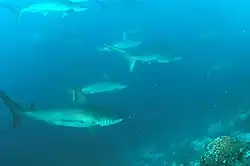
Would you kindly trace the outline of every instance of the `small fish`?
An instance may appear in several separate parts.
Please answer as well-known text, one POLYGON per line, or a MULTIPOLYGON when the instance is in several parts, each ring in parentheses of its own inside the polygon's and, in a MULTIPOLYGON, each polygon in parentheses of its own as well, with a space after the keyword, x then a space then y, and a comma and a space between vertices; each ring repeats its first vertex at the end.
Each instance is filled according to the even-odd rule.
POLYGON ((13 128, 16 128, 19 124, 21 117, 24 116, 28 117, 34 120, 42 121, 55 126, 62 126, 78 128, 88 128, 97 126, 101 127, 113 125, 122 122, 123 118, 111 114, 109 110, 106 110, 96 105, 88 103, 84 93, 79 89, 75 89, 78 95, 79 95, 77 99, 81 99, 85 98, 85 103, 83 104, 81 100, 81 105, 73 105, 69 107, 52 108, 44 109, 25 108, 21 106, 15 101, 10 98, 2 91, 0 91, 0 97, 8 108, 12 115, 13 119, 13 128))
POLYGON ((21 15, 23 15, 25 13, 41 13, 44 15, 48 15, 46 14, 54 12, 61 13, 63 18, 65 16, 72 12, 82 12, 88 9, 87 7, 83 7, 79 5, 71 3, 65 3, 53 1, 50 2, 34 3, 22 8, 11 4, 0 3, 0 7, 1 6, 8 9, 13 12, 17 14, 16 20, 17 24, 19 22, 21 15))

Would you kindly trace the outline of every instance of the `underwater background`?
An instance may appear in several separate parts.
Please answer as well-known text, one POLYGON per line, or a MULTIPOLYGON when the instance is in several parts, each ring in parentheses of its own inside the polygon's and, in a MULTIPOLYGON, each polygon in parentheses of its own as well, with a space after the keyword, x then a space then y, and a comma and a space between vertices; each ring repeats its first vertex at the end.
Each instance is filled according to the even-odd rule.
MULTIPOLYGON (((34 103, 35 107, 48 107, 59 106, 66 103, 70 103, 71 99, 67 89, 72 87, 89 84, 104 80, 118 81, 129 86, 124 90, 113 93, 103 93, 89 97, 96 103, 116 110, 121 114, 135 117, 116 125, 98 129, 58 127, 23 117, 18 128, 13 130, 11 123, 11 114, 3 103, 0 104, 0 166, 7 166, 72 166, 124 166, 131 165, 146 166, 180 165, 187 161, 191 165, 190 161, 198 161, 199 157, 194 150, 190 153, 191 142, 200 138, 227 135, 233 136, 240 133, 250 134, 249 118, 241 118, 238 126, 232 130, 228 129, 227 122, 231 119, 236 119, 242 112, 249 113, 250 107, 250 76, 249 55, 250 4, 247 0, 235 1, 197 0, 183 1, 146 0, 139 3, 124 3, 103 0, 103 7, 96 4, 85 12, 71 13, 63 18, 53 15, 44 15, 37 13, 31 13, 23 14, 19 23, 15 22, 16 14, 4 8, 0 8, 0 18, 1 22, 0 31, 0 88, 22 104, 29 104, 34 103), (129 72, 127 62, 114 52, 99 52, 97 47, 120 40, 122 32, 134 30, 133 37, 142 40, 142 44, 135 50, 141 52, 158 51, 164 54, 170 53, 184 58, 180 61, 167 64, 158 63, 144 64, 139 62, 133 72, 129 72), (211 129, 211 124, 219 124, 219 128, 211 129)), ((23 6, 35 2, 28 0, 2 0, 1 2, 23 6)))

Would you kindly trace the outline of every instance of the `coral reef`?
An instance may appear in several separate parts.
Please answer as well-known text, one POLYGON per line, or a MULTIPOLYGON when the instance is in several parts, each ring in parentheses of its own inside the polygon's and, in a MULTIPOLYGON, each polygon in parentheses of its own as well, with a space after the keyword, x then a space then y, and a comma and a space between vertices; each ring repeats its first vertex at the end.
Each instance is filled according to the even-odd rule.
POLYGON ((200 158, 200 165, 203 166, 228 166, 237 165, 240 163, 244 162, 245 154, 249 149, 246 143, 240 140, 230 136, 220 136, 222 137, 218 137, 215 139, 210 143, 208 145, 205 149, 204 155, 200 158))

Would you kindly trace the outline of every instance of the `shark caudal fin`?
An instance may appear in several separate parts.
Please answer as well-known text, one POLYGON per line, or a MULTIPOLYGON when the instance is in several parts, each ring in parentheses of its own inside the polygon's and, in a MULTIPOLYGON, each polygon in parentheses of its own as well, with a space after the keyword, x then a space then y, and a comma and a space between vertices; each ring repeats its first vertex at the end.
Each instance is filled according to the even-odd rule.
POLYGON ((106 44, 104 46, 113 51, 115 51, 119 53, 128 61, 129 65, 129 71, 132 72, 136 64, 136 59, 134 59, 132 55, 128 52, 125 50, 115 46, 106 44))
POLYGON ((85 93, 84 92, 81 88, 72 88, 73 98, 72 102, 73 102, 74 105, 83 105, 88 104, 88 100, 85 93))
POLYGON ((8 108, 12 115, 12 125, 14 129, 16 128, 20 121, 19 114, 19 113, 22 109, 22 107, 16 102, 7 96, 4 91, 0 91, 0 99, 2 99, 4 103, 8 108))
POLYGON ((0 3, 0 7, 5 8, 9 10, 15 14, 16 14, 16 23, 20 23, 19 22, 20 17, 23 12, 22 13, 22 8, 18 6, 12 4, 0 3))

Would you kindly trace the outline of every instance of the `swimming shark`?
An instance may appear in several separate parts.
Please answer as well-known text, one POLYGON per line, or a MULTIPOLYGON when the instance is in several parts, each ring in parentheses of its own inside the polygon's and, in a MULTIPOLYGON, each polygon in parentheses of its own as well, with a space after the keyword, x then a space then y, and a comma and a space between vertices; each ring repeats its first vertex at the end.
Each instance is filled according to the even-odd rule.
POLYGON ((105 92, 119 91, 120 90, 127 88, 127 85, 115 82, 105 81, 106 82, 102 82, 89 85, 82 88, 82 90, 86 95, 89 94, 105 92))
MULTIPOLYGON (((127 85, 115 82, 105 81, 107 82, 102 82, 89 85, 82 88, 81 89, 85 95, 93 94, 95 93, 112 92, 116 92, 121 90, 127 88, 127 85)), ((70 91, 72 95, 72 102, 75 102, 76 98, 75 97, 76 94, 75 89, 71 89, 71 91, 70 91)))
POLYGON ((78 88, 75 89, 76 95, 76 100, 82 104, 77 105, 73 105, 66 107, 42 109, 31 108, 27 108, 23 107, 18 103, 10 98, 4 91, 0 91, 0 99, 2 99, 4 103, 8 108, 12 115, 13 119, 13 128, 16 128, 18 125, 22 116, 28 117, 34 120, 42 121, 54 126, 60 126, 80 128, 103 127, 113 125, 122 122, 123 118, 116 116, 118 115, 111 114, 110 110, 106 110, 96 105, 88 103, 85 94, 78 88))
POLYGON ((182 60, 182 57, 176 56, 164 56, 161 54, 156 54, 158 53, 153 54, 141 55, 140 56, 134 55, 130 53, 125 50, 120 48, 113 45, 109 45, 105 44, 105 46, 109 48, 111 50, 117 52, 121 55, 128 61, 129 65, 129 71, 131 72, 133 71, 137 61, 139 61, 143 63, 150 64, 154 62, 157 63, 170 63, 170 62, 182 60))
POLYGON ((49 13, 60 13, 62 16, 63 17, 73 12, 82 12, 88 9, 88 7, 86 6, 81 6, 78 4, 67 2, 50 1, 46 2, 36 3, 33 3, 21 8, 12 4, 0 3, 0 7, 1 6, 8 9, 13 12, 16 13, 17 17, 16 16, 16 21, 19 22, 21 16, 25 13, 40 13, 44 15, 46 15, 49 13))
MULTIPOLYGON (((122 40, 120 41, 114 42, 116 43, 111 44, 112 46, 117 47, 123 49, 134 48, 139 46, 142 42, 143 41, 138 40, 134 40, 128 39, 128 32, 123 32, 122 35, 122 40)), ((108 47, 107 48, 105 44, 103 47, 99 47, 98 50, 101 51, 107 51, 109 52, 113 50, 108 47)))

